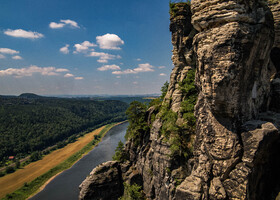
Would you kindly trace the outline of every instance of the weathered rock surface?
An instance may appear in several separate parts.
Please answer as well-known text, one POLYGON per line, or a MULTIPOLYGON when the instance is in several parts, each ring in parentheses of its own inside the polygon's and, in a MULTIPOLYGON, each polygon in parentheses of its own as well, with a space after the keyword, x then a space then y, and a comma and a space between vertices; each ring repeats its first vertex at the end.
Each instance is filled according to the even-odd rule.
POLYGON ((195 59, 192 46, 193 38, 197 32, 193 27, 191 23, 191 14, 190 7, 184 3, 182 4, 176 4, 177 10, 176 14, 171 14, 170 21, 170 30, 172 34, 173 55, 172 59, 174 66, 170 77, 170 81, 167 93, 165 97, 165 102, 169 104, 171 109, 175 112, 179 113, 180 111, 181 103, 184 97, 180 89, 179 83, 183 81, 186 77, 188 70, 194 67, 195 63, 195 59))
POLYGON ((275 39, 273 47, 277 47, 280 48, 280 1, 276 0, 268 0, 269 5, 269 9, 270 8, 273 15, 274 21, 275 37, 275 39))
POLYGON ((172 35, 174 69, 171 74, 169 87, 163 103, 178 115, 177 123, 182 120, 181 104, 185 97, 180 89, 180 84, 185 78, 189 69, 196 68, 196 83, 199 93, 198 100, 195 109, 196 121, 196 132, 193 156, 187 163, 171 156, 171 145, 161 133, 163 121, 158 114, 155 120, 151 125, 151 116, 157 112, 153 107, 148 110, 147 121, 150 126, 150 131, 141 138, 140 145, 136 146, 132 140, 127 141, 125 148, 130 160, 124 163, 110 162, 96 168, 86 180, 80 186, 81 190, 80 199, 114 199, 122 195, 124 182, 131 184, 136 183, 142 186, 147 199, 173 200, 244 199, 254 200, 263 199, 275 199, 280 190, 280 113, 280 59, 280 41, 279 37, 280 3, 274 1, 269 3, 270 8, 265 0, 229 0, 191 0, 192 17, 189 5, 180 3, 176 6, 176 13, 171 16, 170 30, 172 35))
POLYGON ((122 179, 121 170, 119 163, 115 161, 109 161, 98 166, 94 169, 93 170, 90 174, 82 183, 79 187, 80 188, 80 192, 79 199, 84 200, 117 200, 119 196, 121 196, 123 192, 123 183, 122 179))
MULTIPOLYGON (((177 188, 176 197, 185 195, 190 199, 255 199, 260 198, 252 195, 258 193, 263 194, 265 189, 252 186, 261 184, 261 179, 250 180, 257 167, 257 154, 268 150, 260 144, 272 144, 275 139, 279 139, 278 129, 271 123, 255 121, 245 122, 257 118, 260 112, 267 109, 267 100, 270 93, 270 78, 273 73, 268 66, 270 61, 270 53, 274 40, 273 21, 271 11, 263 1, 218 1, 192 0, 192 7, 193 14, 192 21, 195 28, 199 31, 194 40, 194 48, 197 55, 197 64, 196 83, 200 91, 198 101, 196 106, 197 126, 195 150, 195 163, 191 175, 177 188), (253 130, 246 132, 241 132, 247 123, 256 125, 253 130)), ((259 176, 264 176, 265 172, 258 170, 259 176)))

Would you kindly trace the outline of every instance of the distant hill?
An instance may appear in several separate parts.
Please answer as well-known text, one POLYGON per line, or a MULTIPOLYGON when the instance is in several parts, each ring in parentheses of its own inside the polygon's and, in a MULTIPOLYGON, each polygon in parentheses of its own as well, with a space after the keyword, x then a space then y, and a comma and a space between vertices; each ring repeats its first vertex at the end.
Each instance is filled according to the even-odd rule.
POLYGON ((38 99, 41 98, 45 98, 47 97, 40 96, 36 94, 32 93, 24 93, 20 95, 17 97, 24 98, 38 99))

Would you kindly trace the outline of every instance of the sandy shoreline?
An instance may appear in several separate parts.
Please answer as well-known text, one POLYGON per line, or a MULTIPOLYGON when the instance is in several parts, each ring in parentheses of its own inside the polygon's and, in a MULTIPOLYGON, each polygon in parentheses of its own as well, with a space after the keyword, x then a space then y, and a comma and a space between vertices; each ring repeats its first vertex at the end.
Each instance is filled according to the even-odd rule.
POLYGON ((45 188, 52 180, 65 171, 65 170, 61 172, 60 172, 52 177, 41 186, 38 191, 37 191, 29 197, 28 196, 28 200, 30 199, 40 192, 45 189, 45 188))

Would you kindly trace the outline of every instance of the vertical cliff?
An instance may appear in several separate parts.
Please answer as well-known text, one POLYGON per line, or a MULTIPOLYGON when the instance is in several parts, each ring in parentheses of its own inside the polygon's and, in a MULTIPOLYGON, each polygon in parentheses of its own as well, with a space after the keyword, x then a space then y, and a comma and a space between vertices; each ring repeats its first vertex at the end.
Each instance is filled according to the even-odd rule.
MULTIPOLYGON (((277 177, 277 171, 262 170, 262 165, 272 170, 274 164, 270 163, 269 148, 276 148, 279 140, 278 124, 274 124, 266 121, 261 121, 260 113, 267 110, 270 91, 270 79, 274 71, 270 66, 270 54, 274 40, 273 16, 265 1, 218 1, 192 0, 192 23, 199 32, 195 37, 193 45, 197 58, 196 84, 199 90, 199 97, 195 110, 197 121, 196 138, 194 156, 195 162, 192 172, 178 188, 176 194, 176 198, 200 199, 271 199, 278 192, 265 187, 269 178, 273 179, 273 172, 277 177)), ((279 165, 278 160, 274 165, 279 165)))
POLYGON ((280 162, 278 158, 280 151, 280 139, 279 132, 280 124, 279 103, 280 97, 279 54, 279 2, 272 1, 268 4, 265 0, 249 0, 245 1, 235 0, 228 1, 222 0, 192 0, 191 6, 187 3, 170 4, 170 30, 172 34, 173 53, 172 60, 174 65, 166 95, 162 100, 154 104, 147 110, 140 104, 135 103, 133 109, 138 122, 132 121, 128 133, 128 138, 123 151, 125 158, 117 162, 109 162, 97 167, 81 185, 80 199, 117 199, 126 189, 123 184, 136 184, 142 187, 145 198, 150 199, 261 199, 275 199, 280 189, 280 162), (117 188, 109 190, 104 188, 117 188))

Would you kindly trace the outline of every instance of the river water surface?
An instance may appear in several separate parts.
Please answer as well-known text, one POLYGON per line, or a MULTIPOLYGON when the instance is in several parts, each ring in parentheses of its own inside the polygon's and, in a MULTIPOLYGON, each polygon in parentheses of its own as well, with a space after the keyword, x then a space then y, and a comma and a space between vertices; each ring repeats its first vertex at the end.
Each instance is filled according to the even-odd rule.
POLYGON ((120 140, 124 143, 124 137, 128 123, 128 122, 121 124, 114 127, 106 134, 101 142, 96 147, 69 169, 65 171, 52 180, 43 190, 30 199, 33 200, 77 200, 79 195, 79 186, 89 173, 98 165, 104 162, 111 160, 115 150, 120 140))

